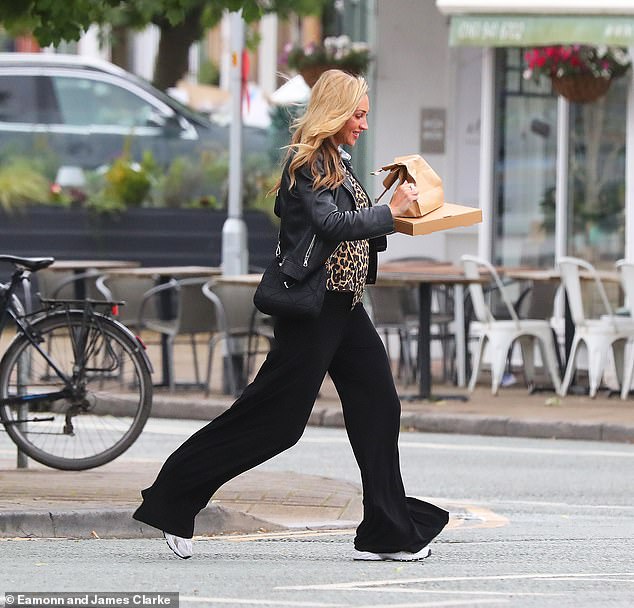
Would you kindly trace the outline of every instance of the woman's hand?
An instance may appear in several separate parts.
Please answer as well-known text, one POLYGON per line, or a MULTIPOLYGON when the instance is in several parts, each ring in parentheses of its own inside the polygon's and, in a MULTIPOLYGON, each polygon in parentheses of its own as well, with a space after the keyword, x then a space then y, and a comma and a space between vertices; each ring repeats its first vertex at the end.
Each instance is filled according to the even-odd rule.
POLYGON ((415 184, 410 182, 405 182, 400 185, 396 189, 389 204, 389 206, 393 216, 398 216, 403 215, 413 202, 417 200, 418 194, 418 190, 415 184))

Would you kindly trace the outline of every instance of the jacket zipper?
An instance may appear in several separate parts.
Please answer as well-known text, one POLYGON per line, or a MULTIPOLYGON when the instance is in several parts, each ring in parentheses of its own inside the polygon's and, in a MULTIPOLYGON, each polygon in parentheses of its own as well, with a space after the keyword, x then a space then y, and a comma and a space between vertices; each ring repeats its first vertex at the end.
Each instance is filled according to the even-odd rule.
POLYGON ((308 266, 309 258, 311 254, 315 242, 316 236, 317 235, 313 235, 305 256, 304 259, 303 266, 306 267, 308 266))
MULTIPOLYGON (((356 200, 355 194, 351 186, 350 187, 345 179, 342 184, 345 189, 349 192, 353 199, 353 204, 356 210, 358 207, 356 200)), ((359 183, 367 199, 368 203, 368 207, 372 206, 371 200, 367 192, 363 186, 359 183)), ((350 179, 352 178, 347 178, 350 179)))
POLYGON ((342 184, 345 189, 350 193, 353 199, 353 203, 356 209, 356 201, 353 189, 347 184, 346 180, 344 180, 344 181, 342 184))

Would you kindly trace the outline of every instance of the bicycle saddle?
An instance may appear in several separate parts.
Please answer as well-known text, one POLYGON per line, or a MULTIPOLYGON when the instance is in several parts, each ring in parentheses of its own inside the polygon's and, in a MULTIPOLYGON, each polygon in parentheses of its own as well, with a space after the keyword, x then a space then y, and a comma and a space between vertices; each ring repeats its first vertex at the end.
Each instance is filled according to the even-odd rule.
POLYGON ((33 272, 51 265, 56 260, 51 257, 28 258, 9 255, 0 255, 0 262, 8 262, 26 269, 33 272))

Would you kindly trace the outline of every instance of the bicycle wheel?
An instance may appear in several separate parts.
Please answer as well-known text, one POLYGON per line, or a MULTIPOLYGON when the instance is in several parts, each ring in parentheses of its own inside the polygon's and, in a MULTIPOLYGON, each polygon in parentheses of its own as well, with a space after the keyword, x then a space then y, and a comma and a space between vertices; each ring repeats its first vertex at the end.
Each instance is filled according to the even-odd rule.
POLYGON ((22 333, 14 339, 0 362, 0 417, 8 433, 17 446, 33 459, 50 467, 67 470, 78 470, 96 467, 111 461, 130 447, 142 430, 150 412, 152 399, 152 387, 150 373, 140 344, 122 325, 102 315, 94 314, 85 319, 81 311, 55 313, 33 323, 31 334, 37 338, 37 348, 22 333), (48 355, 48 361, 41 351, 48 355))

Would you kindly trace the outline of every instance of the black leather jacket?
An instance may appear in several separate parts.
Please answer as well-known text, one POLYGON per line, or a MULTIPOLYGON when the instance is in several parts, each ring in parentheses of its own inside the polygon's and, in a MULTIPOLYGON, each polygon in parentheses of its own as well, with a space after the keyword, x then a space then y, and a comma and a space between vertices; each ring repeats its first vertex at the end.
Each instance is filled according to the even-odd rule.
MULTIPOLYGON (((386 250, 387 242, 385 236, 395 230, 391 212, 387 204, 356 210, 352 186, 348 177, 341 186, 333 190, 323 187, 313 191, 313 177, 307 164, 295 171, 296 182, 291 191, 287 161, 282 177, 281 184, 275 203, 275 214, 281 218, 280 235, 281 272, 296 280, 300 280, 324 263, 342 241, 370 239, 370 258, 366 283, 374 283, 376 279, 377 252, 386 250)), ((348 169, 352 172, 351 166, 346 162, 348 169)))

